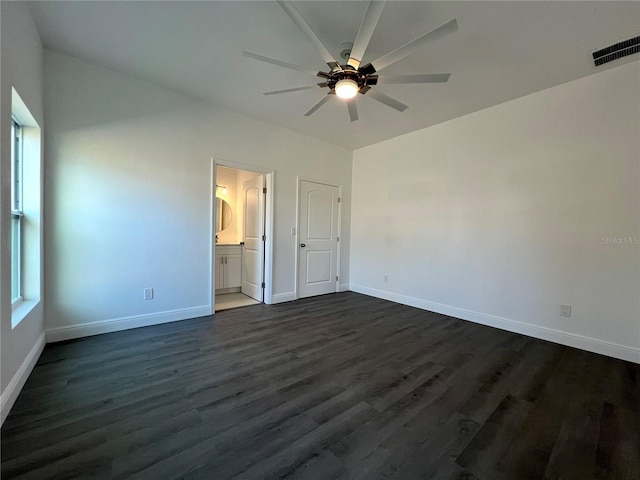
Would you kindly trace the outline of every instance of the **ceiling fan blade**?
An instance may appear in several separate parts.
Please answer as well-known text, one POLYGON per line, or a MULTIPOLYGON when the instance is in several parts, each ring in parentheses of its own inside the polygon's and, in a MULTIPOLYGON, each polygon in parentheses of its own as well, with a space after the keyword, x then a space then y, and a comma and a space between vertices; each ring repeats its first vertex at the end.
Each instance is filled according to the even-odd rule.
POLYGON ((368 5, 367 10, 361 24, 352 48, 347 64, 358 70, 373 33, 377 25, 378 21, 386 2, 371 0, 368 5))
POLYGON ((415 52, 419 50, 429 43, 445 36, 458 30, 458 25, 456 19, 454 19, 434 29, 390 52, 384 55, 371 63, 375 71, 379 71, 415 52))
POLYGON ((451 75, 447 73, 445 74, 427 74, 405 75, 400 75, 378 76, 377 83, 380 84, 411 84, 434 83, 446 83, 451 75))
POLYGON ((402 112, 409 107, 396 100, 377 90, 370 88, 367 92, 367 96, 372 98, 384 104, 401 112, 402 112))
POLYGON ((324 77, 328 76, 328 75, 310 68, 293 64, 279 60, 249 52, 247 51, 243 51, 243 55, 248 58, 272 64, 283 67, 310 74, 316 76, 324 77))
POLYGON ((273 91, 265 92, 264 91, 263 95, 274 95, 278 94, 289 93, 299 91, 316 88, 319 85, 311 85, 309 86, 305 86, 286 89, 273 91))
POLYGON ((348 107, 349 114, 351 122, 354 122, 358 120, 358 113, 355 98, 352 98, 346 102, 348 107))
POLYGON ((310 116, 317 110, 326 103, 329 99, 329 95, 326 95, 318 102, 308 111, 303 115, 305 116, 310 116))
POLYGON ((311 42, 319 51, 323 59, 331 69, 340 68, 339 64, 331 54, 322 42, 304 19, 290 1, 278 0, 278 3, 291 19, 300 29, 311 42))

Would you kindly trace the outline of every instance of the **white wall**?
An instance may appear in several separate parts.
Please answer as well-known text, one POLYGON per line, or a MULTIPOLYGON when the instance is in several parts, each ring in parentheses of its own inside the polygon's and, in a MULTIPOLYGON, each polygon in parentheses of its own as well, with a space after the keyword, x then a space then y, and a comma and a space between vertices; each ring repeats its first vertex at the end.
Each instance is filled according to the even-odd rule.
MULTIPOLYGON (((12 86, 16 90, 28 108, 35 121, 42 127, 44 123, 42 78, 43 74, 43 50, 36 27, 28 12, 26 3, 21 2, 0 2, 1 36, 0 137, 0 176, 1 186, 0 193, 0 304, 1 370, 0 377, 1 397, 1 422, 4 420, 44 346, 44 335, 42 302, 38 302, 13 330, 11 320, 12 314, 10 290, 11 275, 10 204, 10 156, 10 123, 12 112, 12 86)), ((42 257, 35 251, 39 264, 38 268, 42 268, 42 257)))
POLYGON ((638 244, 640 211, 639 190, 640 135, 640 62, 634 62, 515 100, 473 114, 355 151, 353 160, 351 286, 353 290, 631 360, 640 362, 640 248, 638 244), (561 303, 574 306, 571 319, 558 316, 561 303))
MULTIPOLYGON (((69 56, 47 51, 45 55, 45 92, 47 117, 46 236, 46 303, 48 338, 54 340, 112 329, 115 325, 130 326, 204 314, 211 309, 210 262, 210 190, 212 157, 274 170, 274 219, 273 290, 275 301, 289 298, 295 287, 295 239, 289 232, 295 224, 297 175, 303 175, 340 183, 345 187, 343 234, 348 239, 350 216, 351 152, 343 148, 231 112, 69 56), (143 301, 143 288, 155 288, 155 299, 143 301)), ((344 268, 340 274, 348 278, 348 241, 342 250, 344 268)))

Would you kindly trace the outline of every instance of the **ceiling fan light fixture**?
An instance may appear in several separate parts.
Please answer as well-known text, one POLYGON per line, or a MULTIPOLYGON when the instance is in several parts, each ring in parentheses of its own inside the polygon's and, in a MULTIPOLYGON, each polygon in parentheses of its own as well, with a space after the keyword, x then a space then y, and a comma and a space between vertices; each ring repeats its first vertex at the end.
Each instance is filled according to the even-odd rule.
POLYGON ((337 96, 343 99, 349 99, 355 97, 359 90, 358 84, 355 80, 349 79, 342 79, 337 82, 335 86, 335 92, 337 96))

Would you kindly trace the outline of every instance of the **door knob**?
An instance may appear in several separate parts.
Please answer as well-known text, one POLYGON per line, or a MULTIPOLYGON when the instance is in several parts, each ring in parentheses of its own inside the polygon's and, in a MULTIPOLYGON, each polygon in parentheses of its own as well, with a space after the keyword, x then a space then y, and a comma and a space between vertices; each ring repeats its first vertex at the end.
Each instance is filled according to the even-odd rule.
POLYGON ((301 242, 300 247, 304 248, 306 246, 303 242, 302 244, 301 242))

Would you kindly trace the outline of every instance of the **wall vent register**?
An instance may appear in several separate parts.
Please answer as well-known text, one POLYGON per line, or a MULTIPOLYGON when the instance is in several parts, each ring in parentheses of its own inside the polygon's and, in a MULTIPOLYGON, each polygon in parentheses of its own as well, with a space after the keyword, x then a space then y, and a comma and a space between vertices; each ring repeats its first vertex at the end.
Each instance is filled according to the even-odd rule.
POLYGON ((630 39, 622 41, 608 47, 599 50, 593 53, 593 57, 595 66, 599 66, 623 57, 640 52, 640 36, 637 36, 630 39))

